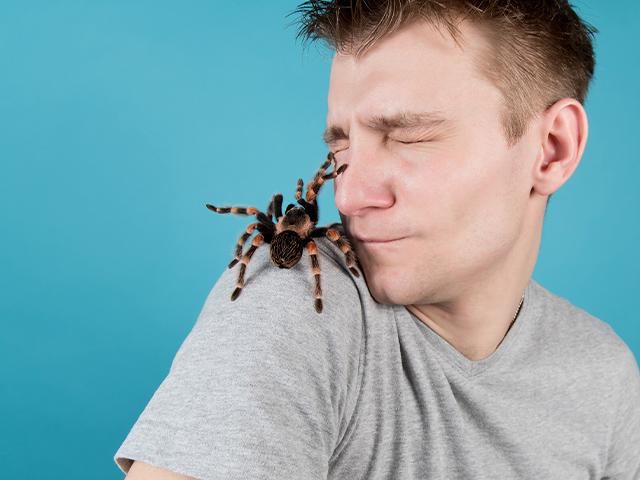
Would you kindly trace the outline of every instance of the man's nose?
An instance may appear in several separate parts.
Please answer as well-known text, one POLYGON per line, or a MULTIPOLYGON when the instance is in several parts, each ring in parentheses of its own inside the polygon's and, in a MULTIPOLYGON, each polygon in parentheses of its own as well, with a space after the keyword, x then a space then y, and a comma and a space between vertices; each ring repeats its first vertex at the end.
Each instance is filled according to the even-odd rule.
POLYGON ((384 161, 380 158, 374 158, 375 153, 369 149, 368 153, 363 149, 359 150, 353 146, 345 152, 345 161, 348 165, 347 169, 334 179, 334 199, 336 206, 341 213, 348 217, 362 215, 368 208, 388 208, 394 204, 394 197, 390 187, 390 172, 384 168, 384 161))

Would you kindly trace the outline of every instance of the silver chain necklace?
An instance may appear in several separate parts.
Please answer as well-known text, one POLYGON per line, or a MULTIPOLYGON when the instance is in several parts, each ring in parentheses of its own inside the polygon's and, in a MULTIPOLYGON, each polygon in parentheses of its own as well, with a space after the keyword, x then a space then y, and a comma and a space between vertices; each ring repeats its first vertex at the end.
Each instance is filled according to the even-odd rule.
POLYGON ((513 318, 513 319, 503 337, 503 338, 500 343, 502 343, 502 342, 510 330, 514 322, 520 311, 521 307, 523 303, 524 297, 524 292, 523 294, 520 303, 520 304, 513 318))
POLYGON ((524 298, 524 292, 521 299, 521 301, 517 310, 515 314, 511 323, 512 325, 518 315, 522 306, 524 298))

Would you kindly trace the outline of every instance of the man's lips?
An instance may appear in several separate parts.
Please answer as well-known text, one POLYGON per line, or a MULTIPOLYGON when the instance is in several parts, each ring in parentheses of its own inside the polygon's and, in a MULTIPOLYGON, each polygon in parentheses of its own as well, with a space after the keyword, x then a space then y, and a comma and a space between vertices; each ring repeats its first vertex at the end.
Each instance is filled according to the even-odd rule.
POLYGON ((354 236, 355 239, 359 242, 367 244, 385 244, 394 242, 398 240, 400 240, 406 237, 390 238, 391 239, 383 238, 373 238, 354 236))

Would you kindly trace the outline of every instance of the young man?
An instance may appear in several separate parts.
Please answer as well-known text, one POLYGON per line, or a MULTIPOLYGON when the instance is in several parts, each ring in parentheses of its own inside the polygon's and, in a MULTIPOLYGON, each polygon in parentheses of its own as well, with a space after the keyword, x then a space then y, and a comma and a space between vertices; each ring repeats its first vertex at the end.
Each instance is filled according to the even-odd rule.
POLYGON ((331 67, 326 140, 338 163, 350 165, 334 182, 334 193, 345 233, 353 243, 364 277, 353 277, 345 266, 343 253, 327 239, 319 240, 325 310, 316 314, 309 296, 314 284, 309 265, 302 262, 289 271, 272 267, 267 248, 258 249, 249 267, 247 285, 236 302, 228 300, 236 279, 235 271, 226 271, 214 286, 195 325, 175 357, 171 369, 114 457, 128 478, 279 479, 501 479, 578 478, 631 480, 640 478, 640 373, 633 353, 608 324, 549 291, 531 278, 538 254, 547 199, 566 182, 578 166, 587 142, 588 124, 583 104, 594 66, 589 30, 565 1, 366 1, 338 9, 334 2, 308 1, 297 10, 305 13, 302 34, 327 40, 337 50, 331 67))

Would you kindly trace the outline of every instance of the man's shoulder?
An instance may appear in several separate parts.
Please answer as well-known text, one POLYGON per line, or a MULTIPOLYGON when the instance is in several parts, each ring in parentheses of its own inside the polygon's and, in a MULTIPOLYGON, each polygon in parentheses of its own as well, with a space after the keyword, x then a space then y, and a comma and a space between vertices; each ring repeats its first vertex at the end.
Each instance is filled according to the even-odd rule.
POLYGON ((195 324, 179 351, 177 357, 222 355, 223 351, 232 352, 266 352, 275 349, 285 349, 293 355, 320 355, 338 357, 352 354, 359 351, 363 334, 363 311, 358 290, 348 269, 335 258, 327 239, 318 239, 318 261, 320 265, 323 309, 319 314, 315 309, 315 280, 308 252, 304 253, 298 264, 289 269, 281 269, 271 262, 268 243, 256 250, 246 268, 243 289, 234 301, 230 298, 237 285, 240 264, 224 270, 208 293, 195 324), (218 352, 211 351, 214 345, 218 352))
POLYGON ((609 323, 564 297, 552 292, 541 285, 536 285, 541 307, 539 322, 544 331, 545 339, 549 348, 556 347, 563 350, 567 357, 573 357, 576 361, 590 364, 595 368, 601 368, 606 372, 619 369, 620 365, 634 359, 633 353, 629 347, 609 323))
POLYGON ((241 264, 223 271, 208 294, 196 322, 176 353, 169 371, 114 458, 125 468, 132 459, 145 459, 174 471, 190 472, 199 478, 244 478, 249 470, 262 478, 278 470, 287 478, 326 478, 326 468, 335 446, 343 436, 355 409, 363 376, 363 348, 362 311, 357 290, 353 282, 320 239, 317 243, 325 307, 320 314, 315 309, 315 280, 308 251, 292 269, 280 269, 270 261, 268 244, 256 249, 246 267, 244 287, 236 299, 232 300, 241 264))

